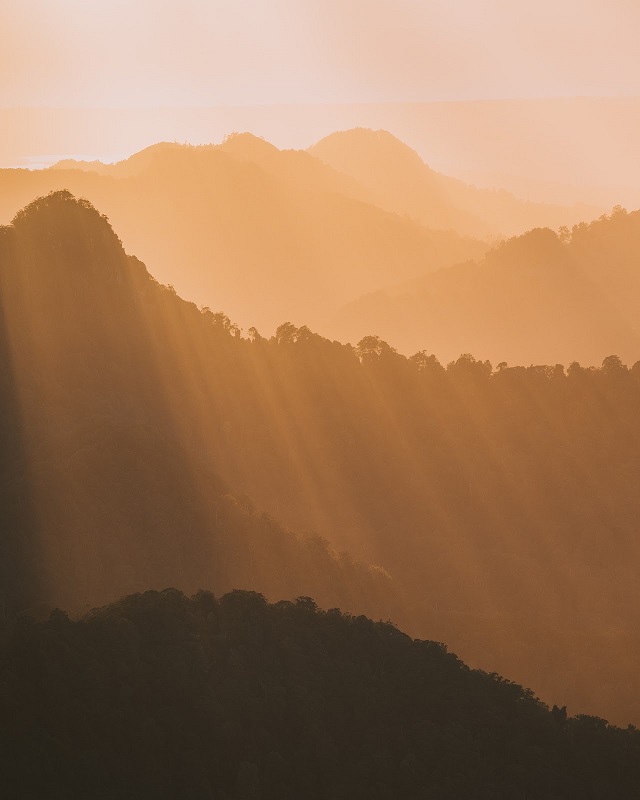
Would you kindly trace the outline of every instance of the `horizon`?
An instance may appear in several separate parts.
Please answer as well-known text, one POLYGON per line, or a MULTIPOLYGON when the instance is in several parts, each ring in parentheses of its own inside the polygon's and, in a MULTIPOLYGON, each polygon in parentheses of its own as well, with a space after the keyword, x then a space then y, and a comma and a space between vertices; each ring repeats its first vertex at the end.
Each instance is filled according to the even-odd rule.
POLYGON ((0 145, 0 168, 45 168, 64 158, 114 163, 161 141, 195 145, 219 143, 231 132, 249 132, 283 149, 305 149, 331 133, 356 127, 387 130, 417 152, 430 168, 484 188, 508 191, 524 199, 572 205, 578 203, 609 208, 619 204, 629 208, 640 207, 640 147, 631 132, 640 124, 640 97, 540 97, 525 99, 450 100, 418 103, 302 103, 298 104, 226 105, 204 108, 107 109, 103 108, 0 109, 0 122, 4 135, 0 145))

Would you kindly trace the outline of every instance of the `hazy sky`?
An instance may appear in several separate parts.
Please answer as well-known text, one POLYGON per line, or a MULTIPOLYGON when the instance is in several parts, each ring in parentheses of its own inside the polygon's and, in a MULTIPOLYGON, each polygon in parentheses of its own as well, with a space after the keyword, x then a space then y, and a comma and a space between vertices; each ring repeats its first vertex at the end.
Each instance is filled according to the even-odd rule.
POLYGON ((0 107, 51 106, 80 107, 136 107, 305 102, 365 102, 583 95, 640 95, 640 2, 634 0, 431 0, 113 0, 0 0, 0 107))

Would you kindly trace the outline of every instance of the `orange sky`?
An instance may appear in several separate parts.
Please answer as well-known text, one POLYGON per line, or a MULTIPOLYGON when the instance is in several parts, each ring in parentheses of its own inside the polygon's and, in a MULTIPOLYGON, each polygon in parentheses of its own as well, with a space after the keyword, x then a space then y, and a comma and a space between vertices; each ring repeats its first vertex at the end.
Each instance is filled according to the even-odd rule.
POLYGON ((640 74, 637 44, 640 32, 640 4, 635 0, 540 0, 534 3, 507 0, 171 0, 0 0, 0 107, 54 106, 71 107, 138 107, 295 102, 364 102, 578 95, 640 95, 640 74))

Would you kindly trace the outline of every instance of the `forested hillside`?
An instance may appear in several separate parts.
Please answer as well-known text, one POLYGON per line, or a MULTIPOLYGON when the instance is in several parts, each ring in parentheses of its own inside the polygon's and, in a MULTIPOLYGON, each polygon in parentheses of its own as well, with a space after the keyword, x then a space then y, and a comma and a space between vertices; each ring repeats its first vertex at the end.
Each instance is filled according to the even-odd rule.
POLYGON ((444 367, 425 350, 405 359, 375 335, 363 338, 355 348, 324 339, 305 328, 283 323, 269 340, 252 328, 245 337, 223 314, 182 301, 171 289, 156 284, 139 261, 126 255, 108 223, 90 206, 60 192, 31 204, 0 235, 3 370, 6 442, 2 489, 5 507, 4 584, 22 607, 39 601, 77 610, 135 591, 172 585, 184 590, 250 588, 277 599, 311 593, 320 604, 394 620, 414 635, 445 641, 465 660, 533 687, 545 701, 626 723, 638 719, 638 599, 637 494, 640 384, 637 364, 629 369, 613 354, 597 369, 569 366, 506 367, 462 355, 444 367), (18 598, 15 562, 34 580, 30 598, 18 598))
POLYGON ((498 798, 626 800, 640 793, 640 734, 633 727, 623 731, 589 715, 568 718, 564 708, 545 708, 530 691, 497 676, 470 670, 438 643, 411 639, 391 625, 332 611, 320 611, 309 597, 270 605, 256 592, 234 592, 218 599, 204 591, 189 599, 174 589, 131 596, 74 622, 59 610, 41 625, 26 619, 0 624, 0 763, 4 791, 13 798, 218 798, 222 800, 351 799, 498 798))
POLYGON ((135 0, 126 3, 31 0, 0 5, 0 800, 627 800, 640 796, 640 2, 548 0, 533 3, 364 0, 135 0))
POLYGON ((343 308, 337 318, 334 330, 344 339, 355 341, 373 330, 403 352, 411 353, 427 344, 446 361, 472 349, 476 356, 510 364, 550 363, 579 361, 588 365, 598 365, 612 352, 633 364, 640 352, 640 334, 637 321, 640 308, 640 278, 638 248, 640 241, 640 212, 618 208, 594 221, 560 229, 557 233, 547 228, 536 229, 500 243, 480 261, 469 261, 365 296, 343 308))
MULTIPOLYGON (((315 535, 294 535, 269 516, 255 510, 246 496, 234 494, 220 475, 224 467, 195 427, 204 410, 198 361, 189 359, 176 326, 160 333, 170 309, 188 309, 197 315, 203 348, 210 350, 212 377, 218 353, 234 341, 226 321, 202 314, 157 284, 138 260, 127 257, 106 219, 88 204, 62 192, 34 202, 16 217, 13 227, 0 229, 0 324, 2 404, 2 536, 0 540, 0 597, 17 609, 59 606, 77 611, 132 591, 177 585, 190 591, 209 586, 221 591, 250 585, 279 598, 311 590, 326 604, 348 608, 377 607, 377 615, 396 605, 388 577, 335 553, 315 535), (192 383, 183 383, 190 371, 192 383)), ((220 429, 225 422, 209 409, 220 429)))

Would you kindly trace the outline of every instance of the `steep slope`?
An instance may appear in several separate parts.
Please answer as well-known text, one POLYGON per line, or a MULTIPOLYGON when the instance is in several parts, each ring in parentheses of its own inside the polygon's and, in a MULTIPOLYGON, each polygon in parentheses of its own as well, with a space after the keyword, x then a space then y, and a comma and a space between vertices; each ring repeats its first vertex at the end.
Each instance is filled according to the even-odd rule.
POLYGON ((174 285, 182 295, 230 315, 239 325, 271 332, 284 318, 320 327, 342 304, 401 279, 410 279, 433 269, 484 254, 486 244, 451 233, 426 230, 422 225, 370 205, 368 192, 306 153, 282 152, 255 137, 243 135, 231 138, 219 147, 154 146, 104 170, 105 175, 79 169, 34 171, 8 170, 0 171, 0 218, 8 219, 36 195, 63 188, 88 199, 111 219, 128 249, 153 266, 159 280, 174 285))
POLYGON ((255 592, 234 592, 218 599, 204 591, 189 600, 175 590, 132 596, 73 623, 59 610, 45 623, 0 626, 0 667, 5 690, 0 697, 0 762, 4 789, 13 797, 68 797, 204 798, 282 800, 336 798, 497 798, 625 800, 640 793, 640 733, 634 729, 623 731, 593 717, 568 718, 564 709, 547 710, 529 691, 498 676, 472 671, 437 643, 411 639, 391 625, 342 614, 337 608, 322 613, 309 597, 270 605, 255 592))
POLYGON ((189 362, 175 329, 190 313, 197 317, 210 354, 232 337, 224 320, 202 317, 197 310, 157 284, 138 260, 128 257, 106 219, 87 203, 61 192, 33 202, 17 215, 11 227, 0 228, 0 307, 2 314, 3 454, 1 484, 3 513, 0 560, 1 602, 20 608, 38 603, 59 604, 76 609, 107 600, 131 590, 178 585, 192 591, 200 587, 252 585, 273 596, 293 596, 311 588, 330 602, 353 607, 353 598, 369 594, 393 603, 389 579, 335 554, 317 536, 298 537, 253 508, 247 498, 231 496, 212 454, 196 440, 193 409, 199 401, 196 364, 189 362), (361 593, 356 587, 361 581, 370 586, 361 593))
POLYGON ((371 192, 375 203, 382 208, 409 216, 432 228, 450 229, 476 236, 514 235, 536 226, 556 227, 573 224, 596 215, 598 210, 585 206, 565 207, 526 202, 505 191, 493 191, 479 188, 431 170, 415 151, 386 131, 357 128, 331 134, 309 148, 309 152, 326 163, 352 177, 371 192))
POLYGON ((640 272, 637 265, 640 252, 640 212, 627 213, 619 207, 608 217, 562 230, 560 236, 548 229, 538 229, 503 243, 481 261, 458 265, 359 299, 339 312, 333 332, 339 337, 354 340, 374 331, 408 354, 426 345, 442 359, 449 360, 462 352, 473 352, 496 363, 504 361, 513 364, 578 362, 597 365, 612 352, 631 364, 640 355, 640 331, 637 320, 640 309, 640 272))

